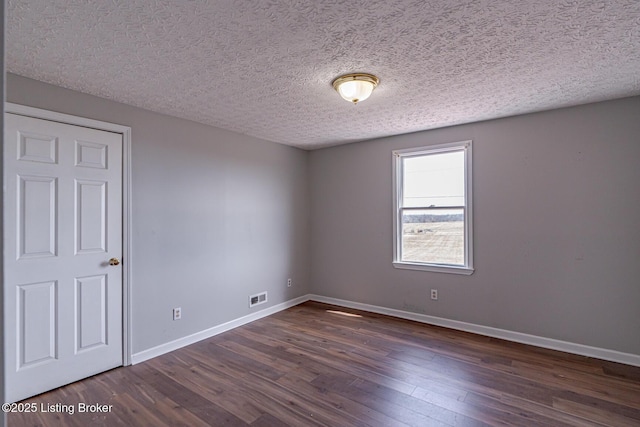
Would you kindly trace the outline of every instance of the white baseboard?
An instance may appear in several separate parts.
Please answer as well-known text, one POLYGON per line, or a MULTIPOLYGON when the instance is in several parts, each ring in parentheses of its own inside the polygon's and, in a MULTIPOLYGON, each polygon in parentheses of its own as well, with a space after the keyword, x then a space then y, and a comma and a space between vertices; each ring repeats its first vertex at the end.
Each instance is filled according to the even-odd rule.
POLYGON ((350 308, 381 314, 462 331, 469 332, 549 349, 631 365, 640 367, 640 355, 633 354, 568 342, 522 333, 475 324, 400 310, 312 294, 309 294, 290 300, 188 336, 131 355, 131 364, 136 364, 200 341, 262 318, 310 300, 350 308))
POLYGON ((216 326, 158 346, 136 353, 131 356, 131 360, 132 364, 137 364, 161 355, 178 349, 211 337, 262 318, 302 303, 309 300, 308 294, 267 308, 216 326))
POLYGON ((640 367, 640 355, 633 354, 568 342, 501 329, 421 314, 334 298, 310 294, 307 299, 319 302, 381 314, 387 315, 428 324, 469 332, 549 349, 626 364, 640 367))

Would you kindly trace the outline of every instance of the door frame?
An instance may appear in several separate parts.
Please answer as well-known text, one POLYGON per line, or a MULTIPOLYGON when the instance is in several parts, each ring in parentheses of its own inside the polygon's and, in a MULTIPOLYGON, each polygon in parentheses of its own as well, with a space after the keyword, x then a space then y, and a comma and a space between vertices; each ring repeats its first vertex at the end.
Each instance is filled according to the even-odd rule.
POLYGON ((8 113, 84 127, 121 134, 123 143, 122 194, 122 309, 123 366, 131 365, 132 347, 132 306, 131 302, 132 290, 132 222, 131 137, 131 128, 126 126, 56 112, 22 105, 13 103, 5 102, 5 114, 8 113))

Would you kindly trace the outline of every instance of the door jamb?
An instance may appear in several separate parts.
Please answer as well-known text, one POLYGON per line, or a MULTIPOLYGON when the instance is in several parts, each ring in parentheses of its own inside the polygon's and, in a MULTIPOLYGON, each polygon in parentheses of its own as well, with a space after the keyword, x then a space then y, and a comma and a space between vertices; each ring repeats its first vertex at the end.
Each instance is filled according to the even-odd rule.
POLYGON ((122 284, 123 342, 123 366, 131 365, 132 345, 132 291, 132 222, 131 137, 131 128, 126 126, 46 110, 13 103, 5 102, 5 113, 9 113, 73 125, 122 134, 123 146, 122 193, 122 241, 123 245, 122 249, 123 271, 122 284))

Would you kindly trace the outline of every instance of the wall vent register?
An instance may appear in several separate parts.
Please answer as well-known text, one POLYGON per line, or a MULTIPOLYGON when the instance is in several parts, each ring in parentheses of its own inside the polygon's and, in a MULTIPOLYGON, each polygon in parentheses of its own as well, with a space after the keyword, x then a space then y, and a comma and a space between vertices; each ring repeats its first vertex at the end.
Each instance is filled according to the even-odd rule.
POLYGON ((258 294, 252 295, 249 298, 249 306, 250 308, 257 305, 262 304, 267 302, 267 293, 266 291, 258 294))

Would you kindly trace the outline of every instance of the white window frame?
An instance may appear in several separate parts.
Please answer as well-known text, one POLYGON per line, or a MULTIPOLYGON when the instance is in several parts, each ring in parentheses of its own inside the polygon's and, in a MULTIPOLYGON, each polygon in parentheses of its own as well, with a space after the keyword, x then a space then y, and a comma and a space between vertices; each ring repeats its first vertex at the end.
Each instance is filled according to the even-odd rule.
POLYGON ((473 260, 473 253, 472 176, 472 140, 441 144, 393 151, 393 218, 394 222, 393 231, 394 247, 393 266, 396 268, 468 275, 474 273, 473 260), (433 154, 439 154, 459 151, 464 151, 465 173, 464 181, 465 186, 464 225, 465 265, 455 265, 432 263, 425 263, 401 261, 402 235, 403 187, 403 159, 407 158, 433 154))

